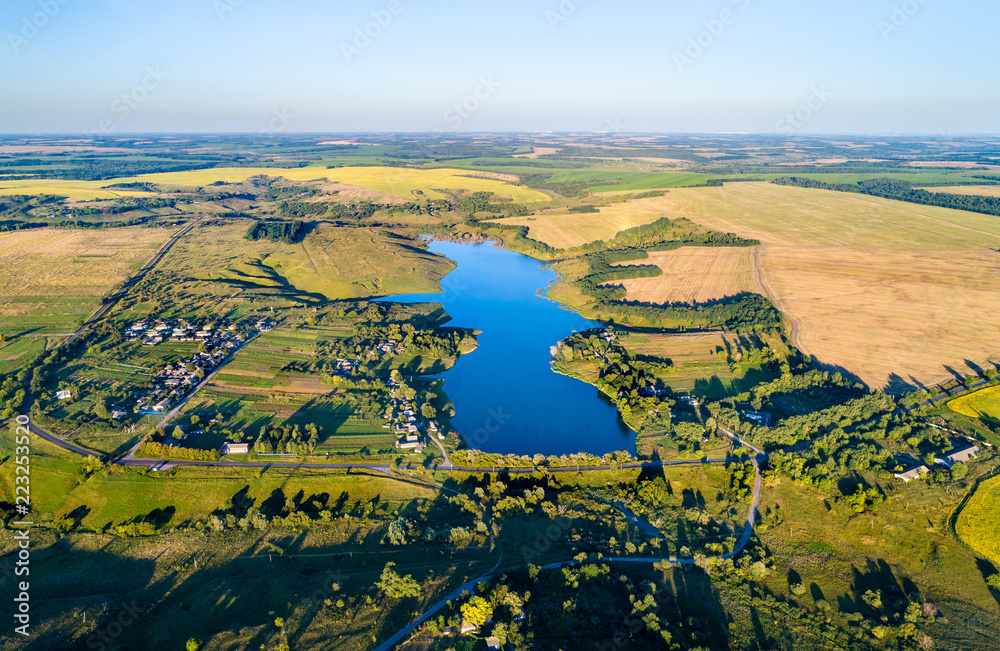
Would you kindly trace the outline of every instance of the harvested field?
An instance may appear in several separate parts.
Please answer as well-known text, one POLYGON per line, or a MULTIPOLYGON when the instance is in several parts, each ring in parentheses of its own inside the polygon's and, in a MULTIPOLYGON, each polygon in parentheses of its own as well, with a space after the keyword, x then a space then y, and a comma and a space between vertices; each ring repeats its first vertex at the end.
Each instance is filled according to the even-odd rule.
POLYGON ((994 216, 889 200, 858 194, 783 186, 766 183, 733 183, 720 188, 676 188, 663 197, 639 200, 637 203, 660 210, 665 216, 687 217, 709 228, 758 239, 767 245, 824 247, 835 246, 926 248, 1000 248, 1000 222, 994 216))
POLYGON ((758 291, 769 296, 793 321, 792 342, 826 366, 846 371, 873 387, 901 390, 918 385, 931 385, 971 371, 966 361, 978 363, 1000 352, 1000 313, 984 307, 1000 305, 1000 253, 1000 221, 992 216, 886 200, 869 196, 755 183, 740 183, 718 188, 675 189, 663 197, 639 201, 670 216, 682 216, 709 227, 763 241, 757 278, 758 291))
POLYGON ((117 285, 123 282, 147 263, 174 232, 168 229, 141 228, 87 230, 31 229, 0 234, 0 330, 8 333, 30 330, 36 333, 67 333, 76 330, 76 321, 87 316, 97 308, 101 298, 117 285))
POLYGON ((615 282, 626 287, 628 300, 662 304, 678 302, 691 303, 720 299, 741 293, 755 291, 752 263, 752 249, 747 248, 709 247, 685 247, 674 251, 650 253, 647 260, 623 263, 624 266, 641 263, 659 266, 665 272, 660 277, 631 279, 615 282))
POLYGON ((822 363, 843 367, 871 386, 933 384, 953 378, 946 366, 968 374, 964 360, 977 361, 989 357, 1000 340, 1000 324, 995 313, 981 308, 997 301, 1000 254, 989 251, 910 251, 890 249, 768 247, 763 263, 770 283, 781 298, 783 306, 801 325, 799 345, 822 363))
POLYGON ((559 249, 571 248, 592 242, 611 239, 620 231, 650 223, 664 216, 657 210, 630 202, 613 204, 600 208, 600 213, 570 213, 565 210, 546 211, 536 215, 503 219, 496 222, 514 225, 529 226, 529 237, 559 249))
POLYGON ((942 193, 962 195, 974 195, 992 197, 1000 197, 1000 185, 977 185, 973 186, 957 186, 931 187, 919 188, 921 189, 936 193, 942 193))

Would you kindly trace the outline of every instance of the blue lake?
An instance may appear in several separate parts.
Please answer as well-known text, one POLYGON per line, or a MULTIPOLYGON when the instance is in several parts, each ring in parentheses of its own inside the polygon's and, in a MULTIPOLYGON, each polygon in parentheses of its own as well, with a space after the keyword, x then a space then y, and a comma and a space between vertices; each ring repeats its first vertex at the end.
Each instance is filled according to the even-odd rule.
POLYGON ((491 245, 432 241, 429 250, 454 260, 458 267, 442 280, 442 293, 392 296, 381 300, 397 302, 428 302, 441 303, 453 320, 449 325, 480 330, 478 350, 463 356, 453 368, 437 376, 445 380, 445 390, 455 405, 456 415, 451 421, 472 448, 488 452, 557 455, 576 452, 601 454, 622 449, 635 454, 635 435, 622 422, 614 405, 591 385, 551 371, 552 347, 574 332, 602 326, 599 322, 588 320, 544 297, 544 290, 557 278, 557 274, 529 257, 491 245))

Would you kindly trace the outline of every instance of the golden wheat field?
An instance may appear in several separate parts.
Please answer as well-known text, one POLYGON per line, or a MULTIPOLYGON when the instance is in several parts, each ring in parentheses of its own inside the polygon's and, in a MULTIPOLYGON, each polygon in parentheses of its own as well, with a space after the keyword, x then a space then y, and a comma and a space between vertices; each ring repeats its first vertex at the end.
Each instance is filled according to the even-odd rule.
POLYGON ((241 183, 254 176, 265 175, 295 181, 311 181, 324 180, 368 189, 409 200, 427 197, 434 199, 446 198, 439 190, 485 191, 508 197, 518 203, 537 203, 550 201, 550 197, 539 191, 490 178, 484 178, 466 170, 454 169, 421 169, 386 167, 349 167, 330 169, 315 167, 291 168, 215 168, 188 171, 147 174, 101 181, 25 180, 0 180, 0 194, 53 194, 78 199, 112 198, 116 196, 144 194, 140 192, 103 189, 113 184, 143 182, 172 186, 205 186, 215 182, 241 183))
POLYGON ((663 275, 658 277, 629 279, 615 282, 626 287, 628 300, 655 303, 699 303, 728 297, 744 292, 756 291, 753 279, 752 252, 750 248, 685 247, 674 251, 650 253, 647 260, 621 263, 625 265, 642 263, 658 266, 663 270, 663 275))
POLYGON ((886 200, 869 196, 755 183, 740 183, 718 188, 673 189, 667 196, 639 202, 669 216, 686 217, 705 226, 762 240, 756 279, 759 291, 769 296, 792 320, 799 347, 825 365, 846 370, 875 388, 901 389, 908 385, 937 383, 952 377, 951 371, 970 373, 966 360, 978 363, 1000 350, 1000 252, 1000 220, 990 216, 886 200))
POLYGON ((960 538, 977 552, 995 563, 1000 565, 1000 477, 995 477, 980 484, 959 515, 955 524, 956 531, 960 538))
POLYGON ((132 227, 119 229, 31 229, 0 234, 0 329, 6 332, 27 330, 73 332, 76 320, 96 309, 102 297, 133 274, 152 258, 174 232, 169 229, 132 227))
POLYGON ((601 207, 599 213, 570 213, 563 209, 552 210, 525 217, 514 217, 495 221, 506 224, 527 226, 529 230, 528 236, 555 248, 564 249, 583 245, 591 242, 611 239, 620 231, 650 223, 663 217, 662 213, 654 209, 631 202, 624 202, 601 207))

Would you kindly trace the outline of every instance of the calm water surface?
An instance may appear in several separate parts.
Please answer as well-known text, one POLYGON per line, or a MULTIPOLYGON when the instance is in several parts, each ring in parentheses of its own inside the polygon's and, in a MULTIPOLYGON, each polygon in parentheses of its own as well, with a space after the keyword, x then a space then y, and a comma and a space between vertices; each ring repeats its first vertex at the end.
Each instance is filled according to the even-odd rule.
POLYGON ((548 455, 581 452, 600 454, 622 449, 635 453, 634 434, 622 423, 613 404, 591 385, 551 371, 551 348, 571 333, 601 326, 539 295, 558 275, 531 258, 490 245, 431 241, 430 250, 454 260, 458 267, 442 280, 443 293, 392 296, 382 300, 398 302, 440 302, 453 320, 449 325, 480 330, 478 350, 461 357, 456 366, 438 376, 445 380, 445 390, 455 405, 456 415, 451 421, 471 447, 489 452, 548 455))

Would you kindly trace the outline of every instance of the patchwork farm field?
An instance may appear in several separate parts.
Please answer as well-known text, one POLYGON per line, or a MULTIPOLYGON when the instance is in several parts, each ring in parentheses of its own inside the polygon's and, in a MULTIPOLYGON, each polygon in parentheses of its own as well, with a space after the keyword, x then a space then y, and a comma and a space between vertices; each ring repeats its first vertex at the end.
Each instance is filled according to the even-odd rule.
POLYGON ((963 415, 984 420, 989 420, 995 423, 1000 423, 1000 386, 992 386, 958 398, 948 402, 948 407, 954 411, 963 415))
POLYGON ((620 267, 635 264, 646 264, 658 266, 664 271, 661 277, 628 279, 614 282, 625 287, 628 300, 652 303, 701 302, 729 297, 740 293, 756 291, 752 264, 753 250, 743 247, 684 247, 674 251, 650 253, 648 259, 632 262, 620 263, 620 267))
POLYGON ((565 210, 553 210, 526 217, 513 217, 496 221, 503 224, 528 226, 529 230, 528 236, 556 248, 565 249, 583 245, 591 242, 611 239, 618 233, 624 230, 656 221, 663 216, 659 211, 631 202, 627 202, 601 207, 599 213, 570 213, 565 210))
POLYGON ((173 233, 171 229, 135 228, 89 230, 31 229, 0 234, 0 331, 9 335, 25 333, 37 334, 68 333, 75 331, 79 323, 97 308, 102 297, 137 271, 150 260, 173 233))
POLYGON ((959 515, 955 524, 956 532, 963 541, 978 553, 989 559, 995 564, 1000 565, 1000 477, 995 477, 980 484, 959 515))
POLYGON ((198 227, 177 244, 163 264, 163 272, 185 283, 185 287, 197 290, 198 280, 224 280, 229 282, 212 284, 236 295, 241 289, 313 294, 333 300, 407 293, 433 292, 439 290, 439 280, 452 269, 452 262, 411 245, 408 240, 391 237, 388 232, 380 229, 341 229, 325 224, 318 225, 300 244, 287 244, 265 240, 253 241, 245 239, 246 223, 198 227))
POLYGON ((446 197, 439 190, 489 191, 519 203, 537 203, 550 201, 550 197, 542 192, 491 178, 484 178, 483 173, 457 169, 420 169, 389 167, 342 167, 330 169, 307 167, 286 169, 282 168, 214 168, 199 170, 148 174, 97 181, 76 181, 44 179, 12 180, 0 180, 0 195, 19 194, 53 194, 81 200, 102 199, 144 194, 140 192, 126 192, 105 189, 111 185, 125 183, 149 183, 170 186, 206 186, 217 182, 228 183, 241 183, 254 176, 263 175, 284 178, 291 181, 308 181, 327 180, 331 182, 368 189, 408 200, 423 198, 442 199, 446 197))
POLYGON ((210 418, 217 413, 225 414, 228 427, 247 429, 254 437, 262 425, 315 424, 321 428, 321 443, 316 452, 356 452, 364 448, 374 451, 393 449, 396 438, 383 428, 384 420, 372 413, 356 411, 350 402, 331 385, 323 383, 319 375, 308 371, 316 359, 315 345, 325 339, 341 337, 346 333, 341 328, 312 327, 293 330, 279 328, 262 335, 238 353, 184 409, 184 414, 210 418))
POLYGON ((718 188, 677 189, 662 197, 638 201, 671 217, 685 217, 708 227, 763 241, 755 266, 756 284, 791 318, 797 346, 828 367, 845 370, 873 387, 899 390, 921 384, 933 384, 973 370, 965 362, 979 363, 1000 351, 1000 313, 983 307, 1000 303, 1000 252, 1000 221, 987 215, 898 202, 862 195, 753 183, 740 183, 718 188))

